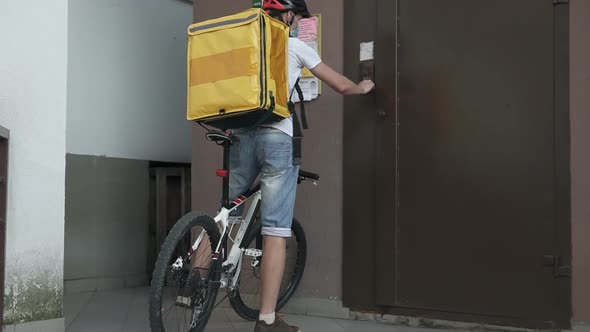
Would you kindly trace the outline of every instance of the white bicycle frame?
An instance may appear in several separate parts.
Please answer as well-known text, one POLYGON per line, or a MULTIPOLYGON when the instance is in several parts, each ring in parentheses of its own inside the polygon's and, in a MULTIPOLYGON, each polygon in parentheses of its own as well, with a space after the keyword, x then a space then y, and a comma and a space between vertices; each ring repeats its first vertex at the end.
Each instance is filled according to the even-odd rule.
MULTIPOLYGON (((240 246, 250 223, 254 221, 256 209, 261 199, 261 191, 259 190, 249 197, 241 197, 234 200, 235 205, 230 209, 223 207, 214 219, 217 224, 221 225, 222 230, 220 239, 223 239, 226 234, 229 240, 233 242, 233 245, 226 260, 222 265, 221 289, 227 287, 230 281, 229 289, 234 289, 237 285, 241 269, 243 254, 254 257, 258 257, 262 256, 262 250, 256 249, 248 249, 240 248, 240 246), (252 201, 248 210, 239 227, 236 237, 232 239, 230 235, 235 224, 230 225, 230 214, 235 211, 241 206, 251 200, 252 201)), ((202 230, 192 247, 192 252, 197 252, 200 245, 206 232, 202 230)), ((222 241, 220 240, 218 244, 214 253, 219 253, 222 248, 222 241)))

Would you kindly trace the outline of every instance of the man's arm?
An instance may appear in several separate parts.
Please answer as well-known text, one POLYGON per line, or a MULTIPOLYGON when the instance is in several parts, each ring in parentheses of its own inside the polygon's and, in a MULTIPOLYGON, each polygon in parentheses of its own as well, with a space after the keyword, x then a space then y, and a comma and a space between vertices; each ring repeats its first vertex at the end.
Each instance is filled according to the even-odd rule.
POLYGON ((322 63, 310 70, 314 75, 333 89, 343 95, 366 94, 373 90, 374 84, 372 81, 368 80, 363 81, 358 84, 356 84, 327 65, 322 63))

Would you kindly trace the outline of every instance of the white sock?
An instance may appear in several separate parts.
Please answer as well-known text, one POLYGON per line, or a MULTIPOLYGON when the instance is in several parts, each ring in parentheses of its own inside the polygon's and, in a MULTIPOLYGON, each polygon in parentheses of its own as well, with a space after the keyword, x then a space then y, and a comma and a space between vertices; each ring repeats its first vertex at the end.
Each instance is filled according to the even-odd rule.
POLYGON ((261 314, 259 315, 259 319, 260 321, 264 321, 266 324, 270 325, 274 323, 276 315, 274 311, 273 313, 267 314, 261 314))

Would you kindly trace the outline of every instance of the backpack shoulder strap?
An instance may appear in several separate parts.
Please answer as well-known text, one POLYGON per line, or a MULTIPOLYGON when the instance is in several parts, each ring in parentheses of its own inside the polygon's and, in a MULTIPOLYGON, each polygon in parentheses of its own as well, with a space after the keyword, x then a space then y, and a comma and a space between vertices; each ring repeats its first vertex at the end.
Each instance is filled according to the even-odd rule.
POLYGON ((297 83, 295 86, 295 90, 297 91, 300 102, 301 114, 301 119, 303 127, 304 131, 305 130, 309 129, 307 121, 305 107, 305 103, 303 93, 300 86, 297 81, 297 83))
MULTIPOLYGON (((295 109, 295 105, 292 100, 294 91, 297 90, 298 94, 302 107, 302 112, 304 108, 303 105, 304 102, 303 97, 299 83, 299 77, 295 84, 294 88, 291 92, 289 103, 289 109, 293 119, 293 165, 301 165, 302 161, 302 137, 303 137, 301 125, 299 118, 295 109)), ((305 129, 307 129, 307 123, 304 124, 305 129)), ((303 119, 303 112, 302 117, 303 119)))
POLYGON ((293 96, 294 92, 298 89, 296 88, 299 87, 300 78, 297 78, 296 82, 295 83, 294 88, 291 90, 289 100, 291 103, 293 96))
MULTIPOLYGON (((290 98, 290 102, 294 104, 292 101, 294 92, 297 91, 300 103, 301 115, 301 123, 303 127, 305 130, 309 129, 308 123, 307 121, 305 107, 305 103, 303 93, 301 88, 299 84, 300 80, 300 78, 298 78, 294 86, 294 88, 291 92, 290 98)), ((296 115, 295 111, 293 106, 292 114, 293 112, 295 117, 296 115)))

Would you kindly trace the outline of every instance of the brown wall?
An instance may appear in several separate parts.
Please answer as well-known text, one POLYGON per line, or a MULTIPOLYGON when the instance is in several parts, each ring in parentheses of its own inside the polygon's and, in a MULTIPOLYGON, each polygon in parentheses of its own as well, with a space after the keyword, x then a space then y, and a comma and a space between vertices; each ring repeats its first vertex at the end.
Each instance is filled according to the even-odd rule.
MULTIPOLYGON (((341 297, 342 237, 342 122, 343 98, 335 92, 324 86, 322 95, 316 100, 307 104, 309 128, 304 134, 304 162, 303 169, 319 173, 322 178, 317 187, 310 184, 304 184, 299 187, 295 214, 305 227, 308 243, 308 261, 303 281, 296 296, 327 298, 341 297)), ((220 181, 215 176, 215 171, 221 164, 221 149, 204 139, 204 130, 196 125, 193 130, 193 165, 192 169, 193 189, 193 209, 214 213, 219 204, 220 190, 220 181)), ((341 72, 343 65, 343 0, 314 0, 309 3, 311 13, 322 13, 322 57, 324 62, 341 72)), ((251 7, 252 0, 197 0, 195 6, 195 19, 199 21, 234 13, 251 7)))
POLYGON ((590 1, 584 0, 571 0, 570 5, 570 84, 571 103, 570 107, 571 125, 571 147, 572 206, 573 275, 573 308, 575 321, 590 323, 590 205, 588 201, 590 197, 590 156, 588 144, 590 143, 590 7, 590 1))
MULTIPOLYGON (((309 245, 309 264, 298 296, 324 297, 341 297, 342 229, 342 120, 343 98, 324 86, 323 95, 317 100, 308 105, 311 130, 305 133, 304 152, 304 169, 320 173, 323 177, 318 187, 305 185, 299 188, 296 215, 304 225, 307 232, 309 245)), ((574 268, 573 283, 574 321, 590 322, 590 242, 587 238, 590 233, 590 205, 587 201, 590 196, 590 158, 587 145, 590 140, 590 71, 590 0, 572 0, 570 5, 571 49, 571 128, 573 261, 574 268)), ((220 195, 220 181, 213 175, 221 163, 220 148, 205 141, 203 128, 193 126, 193 209, 215 213, 220 195)), ((323 21, 323 36, 322 45, 324 61, 341 72, 343 64, 343 0, 317 0, 310 3, 312 13, 321 13, 323 21)), ((237 12, 251 6, 251 0, 196 0, 195 17, 197 21, 237 12)))

